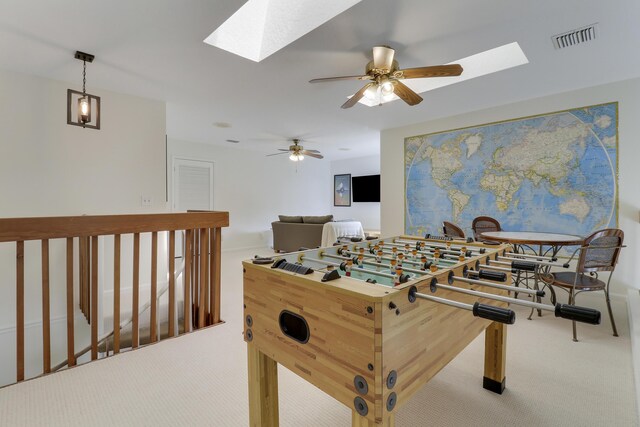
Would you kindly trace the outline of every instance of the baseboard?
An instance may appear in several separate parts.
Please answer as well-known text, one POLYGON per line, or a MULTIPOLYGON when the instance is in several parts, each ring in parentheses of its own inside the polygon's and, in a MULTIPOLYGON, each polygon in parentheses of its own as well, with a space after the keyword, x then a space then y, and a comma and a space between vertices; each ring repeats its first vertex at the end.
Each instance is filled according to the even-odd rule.
POLYGON ((632 357, 632 361, 635 377, 635 386, 638 412, 640 409, 640 290, 634 288, 628 290, 628 295, 627 299, 628 305, 628 315, 630 330, 632 357))

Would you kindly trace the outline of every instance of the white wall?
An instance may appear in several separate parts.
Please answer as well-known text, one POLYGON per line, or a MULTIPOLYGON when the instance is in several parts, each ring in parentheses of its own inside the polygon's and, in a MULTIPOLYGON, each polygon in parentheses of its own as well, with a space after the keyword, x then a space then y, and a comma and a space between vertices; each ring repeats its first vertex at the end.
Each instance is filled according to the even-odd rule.
MULTIPOLYGON (((333 193, 331 193, 330 201, 332 208, 331 212, 336 220, 343 219, 353 219, 361 222, 365 230, 380 230, 380 202, 352 202, 351 207, 339 207, 333 206, 333 193)), ((380 174, 380 155, 360 157, 333 161, 331 163, 331 176, 338 174, 351 174, 352 177, 359 176, 380 174)))
POLYGON ((624 287, 640 288, 640 272, 637 268, 637 261, 640 254, 640 226, 639 222, 640 204, 640 192, 637 187, 640 180, 640 169, 638 165, 640 158, 640 119, 640 78, 626 81, 579 90, 530 100, 475 112, 383 131, 381 135, 381 169, 382 173, 381 192, 382 199, 381 222, 383 235, 394 235, 403 233, 404 213, 404 192, 396 190, 404 187, 404 161, 403 156, 404 138, 412 136, 527 116, 590 105, 618 101, 619 105, 619 225, 625 233, 625 243, 627 247, 622 251, 612 287, 612 292, 619 294, 626 294, 624 287))
MULTIPOLYGON (((332 178, 330 174, 329 162, 310 158, 298 163, 291 162, 286 155, 270 157, 260 153, 251 152, 236 148, 228 148, 207 144, 169 139, 169 159, 180 158, 210 161, 214 162, 214 210, 229 211, 230 226, 222 230, 223 236, 222 245, 225 250, 250 247, 264 247, 267 243, 263 235, 271 228, 271 222, 278 220, 278 215, 325 215, 330 213, 330 206, 327 202, 331 196, 332 178)), ((169 180, 171 184, 172 171, 170 166, 169 180)))
MULTIPOLYGON (((102 103, 101 130, 84 129, 66 124, 66 89, 75 87, 66 83, 0 70, 0 217, 48 216, 94 214, 145 213, 165 211, 165 103, 96 89, 89 87, 89 91, 101 97, 102 103), (142 194, 152 197, 152 207, 142 208, 140 198, 142 194)), ((15 381, 15 245, 2 243, 0 247, 0 378, 0 385, 15 381)), ((41 371, 40 347, 41 335, 40 249, 39 242, 27 242, 25 258, 25 320, 27 324, 26 351, 32 356, 27 362, 27 377, 41 371)), ((64 243, 51 241, 51 301, 53 355, 54 364, 65 355, 65 314, 64 243)), ((105 242, 101 250, 111 254, 109 242, 105 242)), ((109 274, 104 275, 105 288, 110 287, 109 274)), ((123 287, 127 286, 128 273, 123 272, 123 287)), ((78 317, 78 333, 82 334, 82 323, 78 317)))

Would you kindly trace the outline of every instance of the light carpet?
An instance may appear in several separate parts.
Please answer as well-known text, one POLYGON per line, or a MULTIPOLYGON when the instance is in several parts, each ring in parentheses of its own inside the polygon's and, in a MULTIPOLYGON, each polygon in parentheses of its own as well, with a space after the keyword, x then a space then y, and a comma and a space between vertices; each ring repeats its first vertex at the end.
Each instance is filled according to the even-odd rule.
MULTIPOLYGON (((223 253, 222 317, 227 323, 152 346, 9 387, 0 390, 0 426, 248 426, 246 350, 242 335, 242 277, 241 260, 252 257, 254 250, 223 253)), ((571 324, 548 313, 527 321, 528 310, 517 307, 518 321, 508 328, 507 363, 507 388, 501 396, 482 389, 484 342, 481 335, 408 402, 401 402, 396 417, 397 426, 638 426, 626 306, 624 301, 614 301, 614 309, 621 337, 613 337, 605 311, 601 326, 579 325, 579 343, 571 341, 571 324)), ((351 410, 284 368, 279 367, 280 418, 282 426, 349 426, 351 421, 351 410)), ((605 310, 603 299, 592 295, 582 298, 605 310)))

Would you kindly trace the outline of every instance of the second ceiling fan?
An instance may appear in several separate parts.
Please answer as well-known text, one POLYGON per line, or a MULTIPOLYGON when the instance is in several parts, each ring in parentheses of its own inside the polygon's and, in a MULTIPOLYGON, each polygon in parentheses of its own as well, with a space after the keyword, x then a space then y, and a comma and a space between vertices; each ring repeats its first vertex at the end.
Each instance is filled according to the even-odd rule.
POLYGON ((461 75, 463 68, 459 64, 441 65, 403 69, 399 69, 399 64, 394 58, 396 51, 388 46, 374 46, 373 51, 373 60, 368 63, 364 75, 334 77, 313 79, 309 83, 314 83, 344 80, 366 80, 370 81, 343 104, 341 108, 345 109, 353 106, 364 97, 375 100, 381 105, 383 101, 389 100, 394 94, 411 106, 418 104, 424 99, 400 81, 404 79, 457 76, 461 75))

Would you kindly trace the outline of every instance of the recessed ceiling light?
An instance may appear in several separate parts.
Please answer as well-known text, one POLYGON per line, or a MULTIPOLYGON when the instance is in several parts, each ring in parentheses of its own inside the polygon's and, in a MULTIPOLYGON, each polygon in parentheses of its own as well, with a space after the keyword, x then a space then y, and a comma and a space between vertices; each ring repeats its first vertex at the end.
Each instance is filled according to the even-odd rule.
MULTIPOLYGON (((449 63, 450 64, 456 63, 461 65, 464 70, 460 76, 454 77, 438 77, 428 78, 406 79, 402 80, 403 83, 417 93, 422 93, 442 87, 496 72, 511 68, 528 63, 529 61, 517 42, 508 44, 495 48, 449 63)), ((359 102, 368 106, 377 106, 381 103, 364 97, 359 102)), ((387 100, 383 100, 382 103, 390 102, 399 99, 396 95, 392 95, 387 100)))
POLYGON ((220 128, 229 128, 233 126, 229 123, 225 122, 216 122, 212 124, 215 125, 213 126, 220 128))
POLYGON ((355 0, 249 0, 210 35, 206 38, 204 42, 248 59, 259 62, 361 1, 355 0))
POLYGON ((226 142, 232 143, 236 144, 240 142, 239 140, 227 139, 226 138, 226 142))

